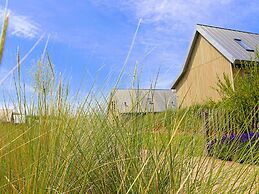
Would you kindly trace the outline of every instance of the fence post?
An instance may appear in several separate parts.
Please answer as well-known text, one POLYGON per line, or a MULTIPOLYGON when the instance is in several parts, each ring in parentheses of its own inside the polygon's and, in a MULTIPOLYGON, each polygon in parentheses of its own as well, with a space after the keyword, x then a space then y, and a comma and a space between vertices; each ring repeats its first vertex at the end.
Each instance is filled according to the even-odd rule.
POLYGON ((209 111, 207 110, 206 109, 203 113, 203 128, 205 139, 205 143, 204 154, 206 155, 210 154, 208 153, 208 149, 209 137, 208 139, 209 133, 209 111))

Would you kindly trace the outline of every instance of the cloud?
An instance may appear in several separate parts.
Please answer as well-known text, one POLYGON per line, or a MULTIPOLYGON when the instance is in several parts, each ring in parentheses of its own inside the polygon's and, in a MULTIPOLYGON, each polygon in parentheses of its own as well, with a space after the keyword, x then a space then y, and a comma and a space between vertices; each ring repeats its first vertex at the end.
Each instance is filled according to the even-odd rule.
MULTIPOLYGON (((9 29, 11 33, 11 35, 18 37, 27 38, 34 38, 38 36, 40 32, 40 28, 39 24, 38 24, 26 16, 18 14, 10 10, 6 10, 9 14, 9 29)), ((3 21, 3 19, 5 11, 3 8, 0 8, 0 20, 3 21)))
MULTIPOLYGON (((148 60, 145 61, 145 75, 143 81, 144 85, 150 84, 150 76, 152 81, 153 79, 152 72, 158 71, 156 69, 160 66, 165 70, 160 73, 158 85, 160 87, 168 87, 179 73, 184 62, 185 56, 192 37, 193 32, 197 23, 209 24, 212 25, 245 30, 249 27, 249 22, 256 21, 259 9, 258 5, 258 0, 244 1, 246 0, 220 0, 216 1, 200 0, 144 0, 139 1, 133 0, 92 0, 93 4, 106 10, 109 9, 116 9, 128 17, 128 21, 136 24, 138 19, 142 18, 142 24, 137 39, 137 47, 141 45, 147 48, 154 47, 156 48, 148 60)), ((138 51, 137 51, 137 53, 143 53, 138 51)))
POLYGON ((190 35, 196 23, 202 23, 230 27, 234 27, 235 23, 241 26, 240 21, 244 19, 249 19, 251 15, 255 15, 259 10, 258 4, 258 0, 252 0, 248 1, 240 0, 219 0, 215 1, 201 0, 159 0, 161 1, 153 0, 144 0, 140 1, 132 0, 91 0, 97 6, 102 6, 120 9, 124 14, 132 16, 136 19, 142 18, 143 24, 153 25, 151 30, 161 34, 170 32, 171 36, 182 33, 190 35))
POLYGON ((180 0, 163 0, 159 1, 155 0, 144 0, 140 1, 130 0, 124 0, 116 1, 117 3, 113 0, 92 0, 96 5, 109 6, 115 6, 120 9, 124 11, 129 11, 134 14, 136 18, 142 18, 144 22, 153 23, 166 23, 172 21, 176 21, 181 22, 186 24, 191 21, 199 19, 203 17, 206 17, 213 14, 214 10, 219 11, 223 6, 227 6, 236 1, 233 0, 220 0, 216 1, 198 0, 188 0, 184 1, 180 0))

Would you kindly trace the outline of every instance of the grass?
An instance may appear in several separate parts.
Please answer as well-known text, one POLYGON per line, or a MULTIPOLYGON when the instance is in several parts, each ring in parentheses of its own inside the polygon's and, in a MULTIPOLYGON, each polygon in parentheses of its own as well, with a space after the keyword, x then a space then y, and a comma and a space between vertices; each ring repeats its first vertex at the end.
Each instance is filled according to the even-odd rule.
POLYGON ((17 82, 16 86, 18 103, 14 106, 24 110, 24 104, 29 115, 37 114, 34 120, 32 115, 29 123, 17 125, 11 124, 0 124, 0 163, 1 167, 0 186, 1 193, 201 193, 244 192, 250 189, 255 193, 258 189, 258 168, 253 166, 235 165, 212 158, 206 157, 204 150, 206 144, 198 108, 175 111, 167 111, 157 114, 135 115, 114 117, 113 122, 107 117, 105 108, 107 104, 101 105, 97 99, 88 99, 91 95, 86 96, 85 101, 78 106, 67 100, 69 91, 63 81, 56 81, 57 85, 49 84, 52 77, 43 77, 48 70, 51 66, 39 63, 39 68, 36 72, 36 83, 35 98, 30 105, 23 102, 28 102, 21 97, 24 92, 17 82))
POLYGON ((95 111, 90 114, 83 114, 82 107, 77 112, 76 117, 61 111, 53 115, 39 115, 38 120, 21 125, 5 124, 0 124, 0 162, 1 166, 0 187, 1 193, 202 193, 223 192, 227 191, 241 193, 251 188, 255 193, 258 175, 258 168, 254 167, 238 166, 219 161, 214 158, 208 159, 204 153, 204 140, 202 131, 199 127, 201 122, 196 122, 198 128, 194 130, 195 126, 188 116, 188 112, 183 113, 169 112, 158 114, 148 114, 144 116, 135 115, 130 118, 117 118, 116 122, 110 122, 102 112, 95 111), (236 182, 240 182, 237 187, 236 182))
MULTIPOLYGON (((56 78, 51 60, 48 53, 46 63, 41 59, 38 63, 34 78, 35 88, 33 97, 28 98, 20 77, 20 56, 18 52, 17 59, 18 76, 14 76, 16 93, 16 99, 11 99, 16 108, 30 117, 29 122, 17 125, 0 123, 0 193, 108 193, 219 193, 255 193, 259 192, 258 179, 259 167, 251 164, 243 165, 232 162, 221 161, 215 158, 208 157, 204 152, 205 142, 201 119, 199 115, 199 107, 176 111, 169 110, 159 114, 152 113, 145 115, 131 115, 127 117, 120 115, 111 119, 107 117, 106 110, 109 99, 102 95, 102 99, 97 98, 93 87, 83 101, 78 99, 76 94, 73 101, 69 100, 69 86, 62 80, 56 78)), ((128 60, 129 54, 125 61, 124 68, 128 60)), ((137 32, 137 30, 131 48, 132 49, 137 32)))

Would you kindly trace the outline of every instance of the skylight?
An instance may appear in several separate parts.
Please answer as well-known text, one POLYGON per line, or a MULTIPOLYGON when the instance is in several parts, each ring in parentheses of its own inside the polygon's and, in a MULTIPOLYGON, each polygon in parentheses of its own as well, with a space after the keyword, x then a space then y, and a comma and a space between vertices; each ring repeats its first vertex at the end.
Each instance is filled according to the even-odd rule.
POLYGON ((253 49, 246 44, 245 42, 238 38, 233 39, 242 47, 247 51, 252 52, 254 52, 254 49, 253 49))

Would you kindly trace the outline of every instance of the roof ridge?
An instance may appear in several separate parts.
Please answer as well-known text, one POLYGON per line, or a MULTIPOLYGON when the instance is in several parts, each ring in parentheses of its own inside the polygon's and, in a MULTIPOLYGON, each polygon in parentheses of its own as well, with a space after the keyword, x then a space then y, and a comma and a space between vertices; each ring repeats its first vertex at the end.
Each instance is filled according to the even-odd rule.
POLYGON ((202 26, 215 28, 220 29, 226 30, 239 32, 246 33, 250 34, 259 35, 259 33, 252 32, 248 31, 244 31, 235 29, 227 28, 216 26, 204 24, 201 24, 197 23, 198 26, 202 26))

